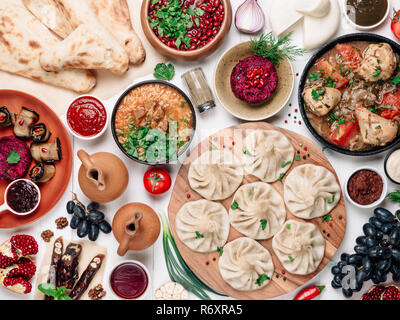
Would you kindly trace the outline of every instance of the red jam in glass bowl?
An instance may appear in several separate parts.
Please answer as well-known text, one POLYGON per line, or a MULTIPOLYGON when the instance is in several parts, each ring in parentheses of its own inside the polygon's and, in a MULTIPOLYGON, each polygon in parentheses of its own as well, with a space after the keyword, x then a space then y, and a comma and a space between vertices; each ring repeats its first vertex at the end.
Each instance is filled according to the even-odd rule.
POLYGON ((117 266, 112 272, 110 278, 110 285, 115 294, 120 297, 124 299, 136 299, 142 296, 145 292, 148 286, 148 276, 145 270, 141 266, 136 263, 132 262, 126 262, 117 266))
POLYGON ((69 127, 74 134, 81 137, 88 138, 95 137, 102 133, 107 123, 107 113, 105 108, 101 101, 96 98, 92 96, 82 96, 75 99, 69 107, 67 113, 67 120, 69 127))

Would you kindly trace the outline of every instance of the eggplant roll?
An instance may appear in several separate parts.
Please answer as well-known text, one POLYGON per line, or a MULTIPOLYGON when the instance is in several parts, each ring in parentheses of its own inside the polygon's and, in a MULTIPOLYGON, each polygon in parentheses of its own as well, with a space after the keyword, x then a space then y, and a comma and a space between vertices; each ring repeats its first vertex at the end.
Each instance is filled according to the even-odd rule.
POLYGON ((7 107, 3 106, 1 107, 0 108, 0 127, 8 127, 15 124, 15 114, 9 111, 7 107))
POLYGON ((35 161, 39 163, 42 162, 48 162, 57 161, 61 160, 62 156, 61 145, 59 138, 56 138, 55 142, 49 143, 33 143, 30 148, 31 153, 32 157, 35 161))
POLYGON ((38 124, 33 126, 30 130, 30 137, 33 142, 39 143, 43 143, 48 141, 51 135, 51 132, 49 131, 44 123, 40 123, 38 124))
POLYGON ((33 125, 39 120, 39 115, 34 111, 25 107, 22 107, 22 109, 20 113, 16 118, 14 125, 14 133, 16 137, 28 139, 30 136, 30 130, 33 125))
POLYGON ((30 170, 29 175, 30 179, 34 182, 42 183, 46 183, 50 181, 54 176, 56 172, 56 168, 54 164, 52 163, 39 163, 36 165, 30 170))

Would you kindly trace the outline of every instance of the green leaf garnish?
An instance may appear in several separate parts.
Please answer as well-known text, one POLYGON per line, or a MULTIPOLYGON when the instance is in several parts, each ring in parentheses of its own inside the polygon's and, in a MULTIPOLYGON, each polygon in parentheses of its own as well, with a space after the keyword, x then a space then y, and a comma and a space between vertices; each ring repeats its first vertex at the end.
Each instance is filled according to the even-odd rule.
POLYGON ((378 130, 382 128, 381 125, 379 125, 374 128, 377 130, 378 130))
POLYGON ((195 231, 196 237, 196 239, 204 238, 204 235, 202 234, 197 231, 195 231))
POLYGON ((238 209, 239 208, 239 204, 235 201, 234 200, 231 206, 231 209, 234 210, 238 209))
POLYGON ((381 74, 381 69, 382 68, 378 67, 375 74, 374 73, 373 77, 378 78, 381 74))
POLYGON ((265 229, 267 225, 267 220, 265 219, 264 219, 260 220, 260 221, 262 229, 262 230, 266 230, 265 229))
POLYGON ((328 79, 328 84, 325 86, 333 88, 337 85, 336 84, 333 80, 331 76, 329 76, 328 79))
POLYGON ((250 196, 254 193, 254 187, 250 188, 250 189, 248 193, 249 197, 250 196))
POLYGON ((392 79, 392 83, 396 85, 398 85, 400 82, 400 76, 396 76, 392 79))
POLYGON ((321 77, 322 76, 318 73, 311 74, 310 72, 309 77, 309 79, 314 82, 315 81, 321 77))
POLYGON ((281 173, 279 176, 279 180, 282 181, 286 174, 287 173, 281 173))
POLYGON ((293 257, 289 255, 288 257, 291 263, 292 261, 293 263, 294 259, 293 257))
POLYGON ((52 284, 50 283, 42 283, 38 285, 38 290, 40 291, 47 296, 53 297, 54 298, 58 300, 72 300, 72 298, 67 295, 66 292, 66 287, 64 286, 57 288, 52 284))
POLYGON ((11 150, 8 155, 6 160, 8 164, 15 164, 19 163, 20 159, 20 156, 18 152, 14 150, 11 150))
POLYGON ((261 286, 264 281, 269 280, 270 280, 270 278, 267 274, 263 273, 265 274, 261 274, 257 279, 255 283, 259 286, 261 286))
POLYGON ((222 256, 223 252, 223 248, 221 247, 217 247, 217 251, 219 254, 219 256, 222 256))
POLYGON ((165 63, 161 63, 157 64, 154 70, 155 71, 153 75, 154 75, 155 78, 163 80, 170 80, 174 77, 175 73, 175 69, 173 65, 171 64, 166 65, 165 63))
POLYGON ((331 215, 327 214, 329 215, 326 215, 321 218, 321 222, 329 222, 331 219, 332 218, 331 215))
POLYGON ((328 202, 328 204, 333 204, 335 199, 335 194, 332 194, 332 198, 326 202, 328 202))
POLYGON ((286 162, 282 162, 281 168, 284 168, 289 165, 292 164, 292 161, 288 161, 285 163, 286 162))
POLYGON ((290 230, 291 228, 291 224, 287 224, 287 229, 290 230))
POLYGON ((295 158, 296 161, 301 161, 301 158, 298 154, 295 158))

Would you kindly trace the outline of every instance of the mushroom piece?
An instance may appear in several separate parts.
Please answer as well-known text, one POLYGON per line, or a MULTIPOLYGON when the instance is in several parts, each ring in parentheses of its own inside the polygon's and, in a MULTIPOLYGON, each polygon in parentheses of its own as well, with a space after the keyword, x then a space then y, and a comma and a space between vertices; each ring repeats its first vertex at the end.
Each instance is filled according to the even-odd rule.
POLYGON ((43 162, 59 161, 62 158, 61 145, 59 138, 56 138, 56 141, 52 143, 33 143, 30 147, 30 151, 33 159, 38 163, 43 162))
POLYGON ((14 113, 10 112, 6 106, 2 106, 1 108, 0 106, 0 127, 8 127, 12 125, 14 125, 16 116, 15 115, 14 113))
POLYGON ((396 138, 398 131, 398 124, 388 119, 382 117, 374 113, 363 107, 359 106, 356 109, 356 115, 360 128, 362 138, 365 144, 370 144, 376 146, 384 146, 392 141, 396 138))
POLYGON ((51 164, 39 163, 33 167, 29 173, 29 175, 30 179, 34 182, 42 183, 46 183, 50 181, 54 176, 56 172, 56 168, 54 164, 50 163, 51 164))
POLYGON ((38 124, 33 126, 30 130, 30 138, 31 138, 33 142, 41 143, 46 142, 48 141, 51 135, 51 132, 49 131, 44 123, 40 123, 38 124))
POLYGON ((378 44, 370 44, 364 52, 362 61, 357 71, 359 75, 367 81, 372 82, 376 82, 380 80, 388 80, 393 74, 397 66, 397 60, 392 48, 389 44, 385 43, 380 43, 378 44))
POLYGON ((22 109, 20 113, 16 118, 14 125, 14 132, 15 136, 20 138, 24 138, 26 139, 30 137, 30 129, 39 119, 39 115, 34 111, 25 107, 22 107, 22 109))
POLYGON ((320 117, 324 116, 329 113, 332 109, 338 105, 341 99, 341 92, 337 89, 329 87, 313 86, 313 87, 306 89, 304 93, 304 99, 311 112, 320 117), (317 99, 313 99, 316 97, 316 94, 319 95, 317 99))
POLYGON ((155 299, 158 300, 188 300, 189 296, 188 292, 181 284, 174 282, 169 281, 160 287, 160 288, 156 290, 155 295, 155 299))

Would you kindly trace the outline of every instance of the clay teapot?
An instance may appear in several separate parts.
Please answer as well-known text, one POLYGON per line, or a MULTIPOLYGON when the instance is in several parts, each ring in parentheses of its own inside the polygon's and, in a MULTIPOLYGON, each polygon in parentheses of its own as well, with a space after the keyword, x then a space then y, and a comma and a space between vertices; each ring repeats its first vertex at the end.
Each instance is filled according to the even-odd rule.
POLYGON ((124 206, 118 210, 113 219, 112 228, 115 238, 119 242, 118 255, 124 256, 128 250, 139 251, 147 248, 154 244, 160 234, 161 226, 159 218, 152 208, 142 203, 131 203, 124 206))
POLYGON ((89 199, 96 202, 103 203, 112 201, 119 197, 125 190, 129 181, 129 174, 127 169, 123 162, 116 156, 110 153, 105 152, 101 152, 90 155, 83 150, 79 150, 77 154, 82 163, 78 175, 79 184, 82 191, 89 199))

